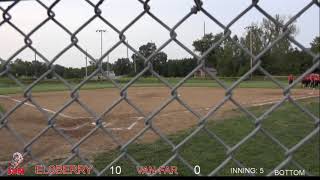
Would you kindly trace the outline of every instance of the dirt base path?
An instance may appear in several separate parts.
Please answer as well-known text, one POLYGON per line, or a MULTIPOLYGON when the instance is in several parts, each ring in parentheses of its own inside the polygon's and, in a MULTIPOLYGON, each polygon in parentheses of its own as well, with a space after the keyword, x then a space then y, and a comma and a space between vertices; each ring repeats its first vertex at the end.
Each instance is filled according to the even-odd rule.
MULTIPOLYGON (((33 104, 29 102, 23 105, 9 117, 9 127, 16 130, 26 143, 34 137, 42 131, 48 125, 47 121, 48 117, 59 110, 67 101, 71 99, 69 92, 62 91, 60 92, 55 92, 33 93, 33 100, 43 108, 47 115, 40 112, 33 104)), ((125 143, 141 130, 144 126, 144 117, 124 101, 121 101, 110 113, 103 117, 103 125, 111 130, 120 141, 121 143, 125 143)), ((56 126, 66 134, 75 143, 91 131, 95 126, 94 122, 95 118, 78 104, 74 103, 59 114, 56 119, 56 126)), ((194 126, 199 121, 196 117, 176 101, 173 101, 156 116, 153 120, 154 125, 166 134, 171 134, 194 126)), ((223 89, 206 87, 183 87, 179 89, 179 97, 195 111, 203 116, 224 98, 225 92, 223 89)), ((133 87, 128 90, 128 98, 147 116, 154 111, 170 97, 170 92, 167 88, 161 87, 133 87)), ((63 157, 68 155, 72 146, 61 136, 51 129, 32 144, 32 151, 34 155, 42 159, 63 157)), ((246 107, 262 105, 275 102, 279 100, 283 97, 283 93, 277 89, 272 89, 238 88, 233 93, 233 98, 239 103, 246 107)), ((80 93, 80 101, 88 106, 93 113, 99 115, 112 105, 112 103, 120 98, 120 93, 117 89, 110 89, 88 90, 82 90, 80 93)), ((85 156, 112 149, 118 146, 101 130, 98 130, 80 146, 80 152, 85 156)), ((4 127, 0 129, 0 161, 9 160, 14 152, 22 151, 23 145, 4 127)), ((8 96, 0 96, 0 104, 8 111, 24 99, 21 95, 12 95, 8 96)), ((313 91, 309 89, 294 89, 292 92, 294 98, 301 98, 319 96, 319 91, 313 91)), ((229 115, 225 112, 238 108, 229 101, 210 119, 215 119, 229 115)), ((147 132, 143 137, 143 142, 148 142, 153 141, 159 137, 151 132, 147 132)))

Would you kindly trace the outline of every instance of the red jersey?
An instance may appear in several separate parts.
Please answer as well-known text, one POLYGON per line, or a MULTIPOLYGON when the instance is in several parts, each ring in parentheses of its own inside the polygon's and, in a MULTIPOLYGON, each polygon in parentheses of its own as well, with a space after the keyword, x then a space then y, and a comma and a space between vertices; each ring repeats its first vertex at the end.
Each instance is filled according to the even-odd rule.
POLYGON ((288 78, 289 81, 292 81, 293 79, 293 75, 289 75, 288 78))
POLYGON ((310 80, 313 81, 315 80, 315 74, 312 73, 310 76, 310 80))
POLYGON ((310 77, 310 75, 307 75, 306 78, 306 80, 311 80, 310 77))

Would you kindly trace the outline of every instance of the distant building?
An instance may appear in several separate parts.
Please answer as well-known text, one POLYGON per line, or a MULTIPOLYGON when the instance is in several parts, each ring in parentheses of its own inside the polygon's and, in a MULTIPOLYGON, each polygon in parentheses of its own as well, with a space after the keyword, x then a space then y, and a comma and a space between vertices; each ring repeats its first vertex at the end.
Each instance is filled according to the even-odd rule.
MULTIPOLYGON (((202 69, 200 69, 196 71, 194 75, 194 77, 199 77, 203 78, 208 77, 210 76, 202 69)), ((217 75, 217 70, 215 68, 205 67, 206 70, 211 73, 215 75, 217 75)))
POLYGON ((116 79, 116 75, 115 75, 114 71, 105 71, 105 76, 101 75, 103 74, 99 73, 91 78, 93 79, 91 80, 107 80, 107 77, 106 76, 109 76, 111 80, 112 79, 116 79))
MULTIPOLYGON (((110 79, 115 79, 117 78, 114 72, 115 71, 104 71, 104 75, 101 73, 100 72, 96 74, 96 75, 91 78, 93 80, 107 80, 107 77, 105 76, 109 76, 110 79)), ((97 58, 95 62, 91 60, 89 60, 90 65, 94 65, 100 60, 98 59, 97 58)), ((102 64, 101 65, 103 68, 102 64)))
POLYGON ((2 64, 6 62, 6 61, 0 58, 0 64, 2 64))

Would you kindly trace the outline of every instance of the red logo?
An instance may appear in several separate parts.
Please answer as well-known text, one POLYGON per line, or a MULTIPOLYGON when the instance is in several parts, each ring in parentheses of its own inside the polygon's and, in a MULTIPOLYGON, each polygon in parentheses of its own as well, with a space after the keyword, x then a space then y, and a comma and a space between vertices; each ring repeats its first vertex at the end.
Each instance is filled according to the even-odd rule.
POLYGON ((25 172, 24 168, 20 168, 19 166, 23 161, 23 157, 21 153, 17 152, 13 154, 13 157, 11 161, 8 165, 9 165, 7 173, 9 175, 24 175, 25 173, 25 172))

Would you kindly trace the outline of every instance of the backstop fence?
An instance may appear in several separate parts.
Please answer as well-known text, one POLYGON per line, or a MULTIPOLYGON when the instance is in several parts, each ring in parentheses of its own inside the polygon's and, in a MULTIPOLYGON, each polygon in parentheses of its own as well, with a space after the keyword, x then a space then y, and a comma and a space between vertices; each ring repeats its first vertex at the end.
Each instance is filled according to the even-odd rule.
MULTIPOLYGON (((0 76, 9 78, 23 89, 24 100, 18 103, 13 108, 0 113, 0 129, 7 129, 23 148, 22 154, 41 164, 45 165, 42 161, 33 155, 31 147, 43 134, 52 129, 72 145, 71 154, 62 164, 66 164, 76 157, 80 159, 82 163, 92 166, 79 152, 80 145, 96 131, 101 130, 116 143, 119 145, 121 154, 110 164, 106 164, 104 169, 100 171, 93 167, 93 172, 97 175, 101 175, 123 157, 138 167, 140 163, 131 156, 127 149, 132 144, 148 130, 151 130, 172 147, 172 156, 163 165, 167 165, 174 160, 178 160, 189 168, 193 172, 195 168, 180 155, 179 151, 185 143, 200 131, 205 131, 214 139, 220 142, 224 146, 227 157, 218 167, 212 169, 211 173, 205 175, 216 175, 227 163, 232 161, 240 167, 246 167, 232 155, 240 146, 260 131, 274 143, 280 146, 285 151, 285 158, 267 175, 274 175, 274 170, 283 168, 290 162, 300 169, 304 169, 303 164, 297 163, 293 157, 297 149, 313 137, 319 134, 320 124, 319 116, 312 113, 291 97, 291 90, 298 83, 302 81, 303 77, 315 70, 320 65, 320 54, 315 54, 292 37, 288 27, 298 18, 313 6, 320 8, 320 2, 316 0, 311 0, 296 14, 283 25, 259 6, 259 0, 252 0, 251 4, 227 24, 222 23, 205 9, 201 0, 194 0, 194 4, 190 11, 171 28, 151 12, 149 4, 150 0, 137 0, 141 5, 141 13, 122 29, 118 29, 103 16, 100 7, 105 1, 101 0, 95 4, 89 0, 85 0, 92 8, 92 16, 75 31, 71 32, 64 24, 56 19, 54 9, 61 0, 56 0, 49 7, 40 0, 34 0, 47 11, 47 17, 29 32, 25 32, 11 21, 12 17, 9 11, 22 1, 16 0, 5 0, 11 4, 5 8, 0 5, 3 19, 0 23, 0 28, 6 24, 10 26, 24 38, 24 45, 15 52, 7 59, 3 61, 0 76), (313 65, 291 84, 285 87, 261 66, 261 57, 271 49, 277 43, 285 38, 298 47, 313 58, 313 65), (285 101, 289 101, 314 121, 314 129, 299 142, 289 149, 261 125, 264 119, 282 105, 285 101), (274 104, 260 116, 256 116, 245 107, 241 106, 233 97, 233 90, 255 71, 260 71, 284 92, 280 101, 274 104), (253 9, 257 10, 282 30, 278 37, 260 52, 253 55, 250 50, 230 37, 231 32, 230 28, 246 14, 253 9), (253 59, 253 66, 240 78, 229 87, 215 75, 204 68, 206 56, 227 39, 231 41, 247 55, 253 59), (225 90, 225 97, 203 117, 185 103, 178 95, 178 89, 201 68, 205 72, 225 90), (255 128, 240 141, 234 145, 230 146, 206 126, 209 117, 214 114, 227 101, 231 102, 250 118, 255 128), (202 13, 224 30, 223 36, 200 56, 196 54, 190 49, 177 39, 176 29, 189 18, 198 13, 202 13), (197 60, 197 66, 185 77, 180 82, 173 86, 164 78, 159 75, 153 68, 152 58, 173 41, 197 60), (161 130, 153 125, 153 119, 166 107, 173 101, 178 102, 194 115, 198 120, 197 128, 178 144, 171 142, 161 130), (151 114, 146 114, 130 100, 127 91, 145 72, 149 72, 158 79, 171 91, 171 95, 157 108, 151 114), (126 32, 144 16, 148 16, 158 23, 170 34, 170 38, 148 57, 144 56, 126 41, 126 32), (106 71, 102 68, 101 62, 122 43, 138 56, 144 60, 144 69, 135 76, 125 85, 121 85, 107 76, 106 71), (127 102, 139 114, 144 117, 144 128, 126 143, 120 143, 111 130, 102 125, 102 118, 123 101, 127 102), (90 108, 79 99, 79 90, 92 78, 100 72, 120 91, 119 98, 108 108, 102 113, 98 115, 90 112, 90 108), (99 19, 119 35, 119 40, 98 59, 86 52, 86 50, 78 44, 77 34, 83 30, 95 19, 99 19), (42 107, 33 100, 32 89, 45 78, 50 73, 70 89, 70 98, 56 113, 49 115, 44 112, 42 107), (79 141, 73 142, 68 135, 55 126, 57 116, 72 103, 77 103, 94 117, 96 126, 79 141), (76 86, 72 86, 62 77, 55 72, 55 62, 73 46, 96 64, 96 69, 76 86), (21 135, 9 125, 10 115, 26 103, 30 103, 46 116, 47 126, 39 133, 29 141, 25 141, 21 135), (63 31, 70 36, 70 43, 50 60, 33 46, 32 36, 49 22, 56 24, 63 31), (48 70, 29 85, 25 85, 12 73, 10 64, 18 54, 29 48, 45 61, 48 70)), ((7 169, 0 169, 0 175, 7 175, 7 169)), ((2 143, 1 148, 6 148, 2 143)), ((1 40, 0 43, 7 44, 1 40)), ((311 174, 306 172, 307 176, 311 174)))

